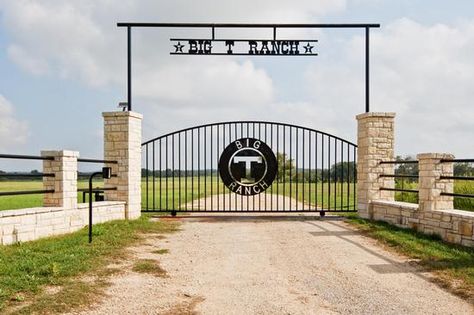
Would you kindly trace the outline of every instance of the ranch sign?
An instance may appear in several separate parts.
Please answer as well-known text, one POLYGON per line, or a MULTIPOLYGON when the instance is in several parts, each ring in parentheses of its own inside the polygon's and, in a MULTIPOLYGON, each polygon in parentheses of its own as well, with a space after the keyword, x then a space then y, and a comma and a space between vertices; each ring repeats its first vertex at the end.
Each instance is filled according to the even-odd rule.
POLYGON ((255 195, 262 193, 271 185, 275 178, 277 173, 277 160, 271 148, 266 144, 260 140, 253 138, 242 138, 233 142, 226 147, 221 155, 219 163, 219 169, 220 175, 225 185, 234 193, 246 196, 255 195))
POLYGON ((259 56, 317 56, 318 54, 315 50, 315 44, 319 41, 315 40, 259 40, 253 39, 249 40, 227 39, 184 39, 172 38, 172 48, 171 55, 235 55, 240 56, 244 55, 259 56))

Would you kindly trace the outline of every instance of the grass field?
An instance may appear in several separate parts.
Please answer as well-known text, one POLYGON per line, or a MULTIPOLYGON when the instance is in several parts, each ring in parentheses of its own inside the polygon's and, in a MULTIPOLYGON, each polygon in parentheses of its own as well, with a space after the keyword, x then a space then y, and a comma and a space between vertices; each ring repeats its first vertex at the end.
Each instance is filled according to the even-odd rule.
MULTIPOLYGON (((170 179, 161 179, 161 188, 159 178, 155 182, 155 201, 154 205, 156 210, 169 209, 186 209, 186 204, 194 200, 206 197, 213 195, 226 193, 229 197, 233 195, 222 183, 218 177, 208 177, 192 178, 170 179), (168 209, 166 206, 168 201, 168 209)), ((260 197, 265 199, 265 195, 276 194, 290 196, 311 205, 313 207, 317 206, 326 208, 335 208, 352 209, 354 205, 354 185, 345 183, 333 183, 330 185, 326 183, 294 183, 290 185, 289 183, 275 183, 260 197), (350 198, 346 198, 348 189, 350 193, 350 198)), ((40 207, 44 204, 42 203, 43 195, 33 195, 5 196, 0 197, 0 210, 14 209, 34 207, 40 207)), ((0 191, 40 190, 44 188, 41 181, 0 181, 0 191)), ((153 184, 150 178, 148 185, 145 180, 142 181, 142 205, 145 210, 147 208, 146 191, 148 186, 148 208, 153 210, 153 184)), ((88 184, 87 181, 78 181, 78 188, 86 188, 88 184)), ((98 187, 103 186, 101 181, 94 182, 94 187, 98 187)), ((82 193, 78 193, 78 202, 82 202, 82 193)))
MULTIPOLYGON (((6 196, 0 196, 0 210, 16 209, 25 208, 35 207, 39 207, 43 206, 43 194, 37 194, 35 195, 28 195, 6 196)), ((11 191, 40 190, 44 189, 41 181, 30 180, 32 181, 0 181, 0 192, 11 191)), ((84 180, 80 180, 78 183, 78 188, 88 188, 88 182, 84 180)), ((98 182, 94 182, 94 187, 98 187, 103 186, 101 182, 97 181, 98 182)), ((78 194, 78 202, 82 202, 82 194, 80 191, 78 194)))
MULTIPOLYGON (((185 207, 190 201, 218 194, 227 194, 226 198, 235 198, 233 193, 228 190, 218 178, 209 176, 205 178, 197 178, 197 177, 185 179, 168 179, 168 183, 163 179, 157 179, 153 188, 153 181, 150 179, 147 186, 146 180, 142 182, 142 209, 154 209, 160 210, 169 209, 179 209, 184 210, 190 206, 185 207), (148 189, 148 205, 145 193, 148 189), (155 201, 153 204, 153 190, 155 193, 155 201)), ((264 201, 265 195, 268 197, 272 194, 291 196, 299 201, 311 206, 311 208, 320 207, 335 209, 353 209, 356 201, 355 196, 354 185, 346 183, 338 183, 329 185, 328 183, 287 183, 274 183, 263 193, 258 196, 264 201), (351 192, 349 199, 347 192, 351 192)))
MULTIPOLYGON (((454 193, 469 195, 474 195, 474 181, 456 180, 454 186, 454 193)), ((461 210, 474 211, 474 198, 466 198, 454 197, 454 208, 461 210)), ((418 196, 416 193, 400 192, 395 192, 395 200, 400 201, 414 203, 418 203, 418 196)), ((401 181, 397 181, 396 188, 400 188, 414 190, 418 190, 418 183, 414 182, 401 181)))
MULTIPOLYGON (((215 175, 206 177, 194 178, 168 179, 162 179, 160 188, 160 180, 156 179, 154 188, 155 200, 153 204, 153 181, 149 179, 148 186, 145 180, 142 181, 142 203, 143 209, 147 209, 147 203, 145 191, 148 189, 148 209, 162 210, 167 209, 186 209, 186 204, 194 200, 217 194, 227 193, 230 197, 232 194, 215 175), (168 201, 168 207, 165 206, 168 201)), ((317 206, 326 209, 330 208, 334 209, 336 204, 338 209, 352 209, 354 204, 354 185, 345 183, 330 184, 326 183, 279 183, 275 183, 260 197, 265 199, 265 195, 276 194, 290 196, 311 205, 313 207, 317 206), (350 194, 349 200, 347 196, 348 190, 350 194)), ((0 197, 0 210, 25 208, 42 206, 43 195, 33 195, 5 196, 0 197)), ((0 181, 0 191, 33 190, 39 190, 43 189, 41 181, 0 181)), ((474 211, 474 199, 455 197, 454 204, 455 209, 474 211)), ((474 194, 474 182, 456 181, 455 186, 455 193, 474 194)), ((408 202, 417 203, 417 195, 412 193, 404 193, 396 192, 396 200, 408 202)), ((408 189, 417 189, 417 184, 405 182, 403 188, 408 189)), ((79 188, 86 188, 88 184, 86 180, 81 180, 77 183, 79 188)), ((94 187, 103 186, 101 181, 94 182, 94 187)), ((82 193, 78 193, 78 202, 82 202, 82 193)), ((398 182, 397 187, 402 187, 398 182)))
POLYGON ((115 221, 94 225, 94 243, 88 244, 88 232, 86 228, 79 231, 65 235, 46 238, 40 240, 8 246, 0 246, 0 313, 4 313, 10 307, 17 308, 24 305, 13 314, 55 314, 88 304, 102 296, 102 290, 107 284, 106 280, 109 275, 120 270, 114 270, 106 266, 112 262, 116 262, 122 259, 127 259, 126 247, 145 240, 145 234, 160 234, 176 231, 178 227, 176 223, 149 220, 149 216, 145 215, 139 219, 115 221), (45 291, 45 286, 61 289, 56 293, 52 294, 45 291), (78 277, 85 274, 97 280, 87 282, 83 279, 78 277))

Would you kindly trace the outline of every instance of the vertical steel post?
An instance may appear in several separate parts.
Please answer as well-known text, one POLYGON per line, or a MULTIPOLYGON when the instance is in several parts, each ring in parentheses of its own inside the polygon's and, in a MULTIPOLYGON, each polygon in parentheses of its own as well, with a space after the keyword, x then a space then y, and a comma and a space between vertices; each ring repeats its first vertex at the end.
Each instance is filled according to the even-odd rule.
POLYGON ((132 86, 131 77, 131 66, 132 68, 131 61, 131 28, 129 25, 127 28, 127 95, 128 111, 132 111, 132 99, 131 90, 132 86))
POLYGON ((92 174, 89 179, 89 225, 88 229, 89 235, 89 243, 92 243, 92 223, 93 225, 92 218, 93 209, 92 192, 93 188, 91 187, 93 186, 92 184, 94 176, 95 176, 103 173, 101 172, 96 172, 92 174))
POLYGON ((369 36, 370 28, 366 26, 365 31, 365 82, 365 89, 366 107, 365 111, 368 112, 370 111, 370 100, 369 75, 369 36))

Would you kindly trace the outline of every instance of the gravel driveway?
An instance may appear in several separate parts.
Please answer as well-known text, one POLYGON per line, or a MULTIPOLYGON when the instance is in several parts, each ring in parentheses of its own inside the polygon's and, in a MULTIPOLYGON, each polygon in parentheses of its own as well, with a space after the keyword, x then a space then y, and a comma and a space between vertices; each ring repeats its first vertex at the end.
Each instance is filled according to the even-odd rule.
POLYGON ((168 273, 168 277, 160 277, 127 271, 113 279, 102 303, 82 313, 87 314, 474 314, 473 306, 443 290, 429 281, 430 275, 418 271, 410 261, 390 253, 376 245, 375 241, 360 235, 339 218, 325 218, 291 215, 238 217, 226 215, 213 216, 205 215, 178 219, 183 222, 182 230, 163 239, 150 239, 148 244, 134 249, 136 258, 155 258, 168 273), (170 249, 166 255, 151 254, 157 248, 170 249))

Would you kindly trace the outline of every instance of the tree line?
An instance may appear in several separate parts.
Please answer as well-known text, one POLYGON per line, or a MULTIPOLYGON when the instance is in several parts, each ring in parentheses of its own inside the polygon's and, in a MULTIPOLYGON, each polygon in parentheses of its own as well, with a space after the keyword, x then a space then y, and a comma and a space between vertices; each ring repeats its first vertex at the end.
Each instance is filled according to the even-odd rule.
MULTIPOLYGON (((474 167, 473 163, 454 163, 453 168, 453 172, 454 176, 474 176, 474 167)), ((405 175, 418 176, 418 171, 419 171, 417 163, 412 163, 406 164, 397 164, 394 171, 396 175, 405 175)), ((415 161, 416 159, 412 156, 407 156, 403 157, 401 156, 397 156, 395 161, 415 161)), ((405 179, 405 181, 412 182, 418 181, 415 177, 411 179, 405 179)))
MULTIPOLYGON (((296 168, 296 164, 294 159, 290 159, 286 154, 281 153, 277 153, 278 169, 276 179, 277 182, 317 182, 354 182, 354 178, 356 178, 356 162, 339 162, 334 164, 328 169, 314 168, 310 170, 308 169, 296 168)), ((194 176, 219 176, 217 169, 197 170, 192 171, 190 170, 174 170, 170 169, 162 170, 155 170, 155 171, 143 168, 142 171, 142 178, 147 176, 158 178, 194 176)))

